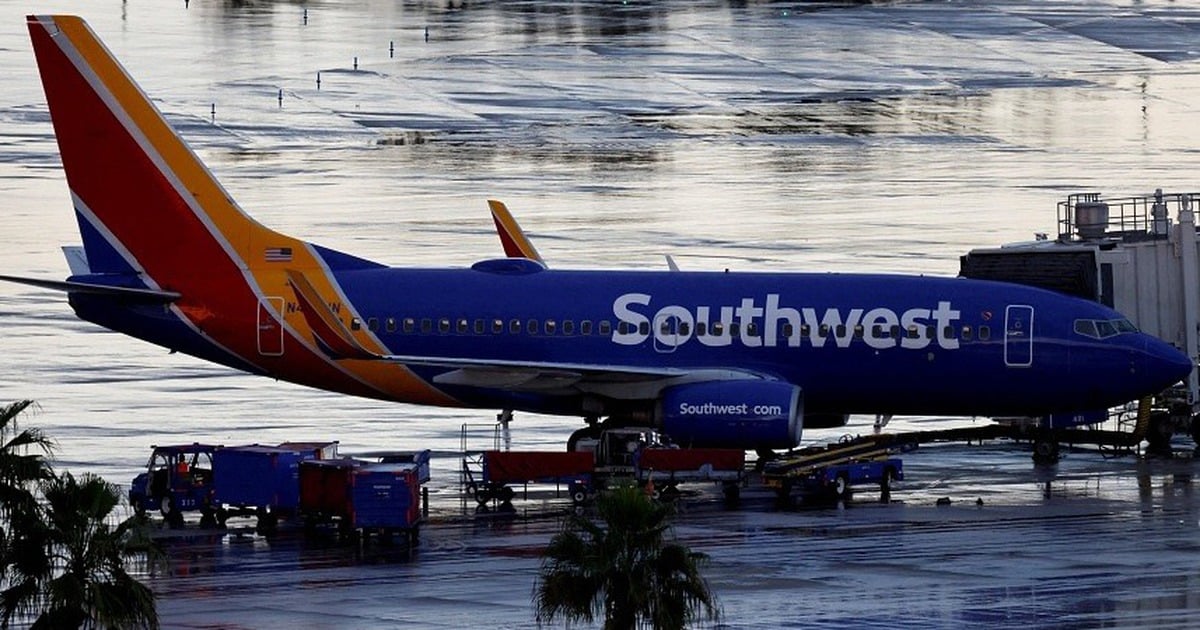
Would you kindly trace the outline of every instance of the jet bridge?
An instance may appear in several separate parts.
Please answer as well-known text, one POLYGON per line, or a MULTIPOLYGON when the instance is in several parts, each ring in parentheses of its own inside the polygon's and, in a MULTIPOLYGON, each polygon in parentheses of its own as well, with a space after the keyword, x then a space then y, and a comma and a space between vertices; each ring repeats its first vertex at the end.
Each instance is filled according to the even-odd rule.
MULTIPOLYGON (((1143 331, 1155 335, 1183 350, 1196 363, 1200 358, 1200 274, 1195 206, 1200 200, 1200 193, 1164 193, 1161 189, 1144 196, 1109 198, 1099 193, 1072 194, 1057 205, 1057 236, 1052 239, 1040 233, 1034 241, 973 250, 961 257, 960 276, 1026 284, 1094 300, 1121 312, 1143 331)), ((1168 425, 1151 427, 1148 438, 1162 446, 1175 430, 1186 430, 1200 445, 1200 381, 1194 369, 1184 386, 1159 398, 1170 411, 1168 425)))

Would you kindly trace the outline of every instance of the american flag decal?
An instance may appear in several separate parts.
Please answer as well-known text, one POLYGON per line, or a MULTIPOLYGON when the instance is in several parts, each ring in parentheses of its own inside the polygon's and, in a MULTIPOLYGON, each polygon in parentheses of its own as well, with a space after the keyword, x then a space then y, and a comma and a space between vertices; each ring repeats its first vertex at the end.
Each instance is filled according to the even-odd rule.
POLYGON ((290 262, 292 259, 292 248, 288 247, 271 247, 264 250, 264 257, 267 262, 290 262))

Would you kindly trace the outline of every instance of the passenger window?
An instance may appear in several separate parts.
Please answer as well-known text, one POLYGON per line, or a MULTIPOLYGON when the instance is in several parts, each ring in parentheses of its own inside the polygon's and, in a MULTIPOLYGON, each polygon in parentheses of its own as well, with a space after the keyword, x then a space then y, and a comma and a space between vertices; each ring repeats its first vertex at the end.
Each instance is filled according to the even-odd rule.
POLYGON ((414 332, 415 328, 415 320, 412 318, 405 318, 402 324, 404 333, 410 333, 414 332))
POLYGON ((589 320, 583 320, 580 324, 580 333, 583 335, 592 335, 592 322, 589 320))
POLYGON ((511 319, 509 326, 509 332, 512 334, 521 334, 521 328, 520 321, 516 319, 511 319))
POLYGON ((801 336, 809 336, 811 330, 809 324, 803 324, 800 328, 801 336))
POLYGON ((861 325, 856 325, 854 329, 854 339, 862 339, 864 335, 864 327, 861 325))
POLYGON ((970 341, 972 337, 972 327, 968 325, 962 327, 962 332, 961 336, 962 340, 966 341, 970 341))
POLYGON ((427 334, 432 332, 432 320, 428 318, 422 318, 420 327, 423 334, 427 334))
POLYGON ((740 336, 740 323, 736 322, 731 322, 729 325, 729 335, 736 338, 740 336))
POLYGON ((642 322, 638 328, 639 334, 644 335, 650 335, 650 327, 649 322, 642 322))
POLYGON ((835 327, 835 336, 839 338, 844 338, 846 335, 846 327, 844 324, 840 324, 835 327))
POLYGON ((630 326, 628 322, 622 321, 618 325, 617 332, 618 330, 618 334, 625 335, 629 334, 630 330, 630 326))
POLYGON ((722 336, 724 331, 724 326, 722 321, 712 322, 711 326, 712 336, 722 336))
POLYGON ((457 332, 460 334, 466 334, 469 330, 469 323, 467 319, 459 319, 457 323, 457 332))
POLYGON ((554 335, 557 329, 557 325, 556 320, 547 320, 544 325, 544 330, 545 334, 550 335, 554 335))
POLYGON ((978 332, 978 338, 982 341, 988 341, 990 338, 990 327, 985 325, 980 325, 978 332))
POLYGON ((707 323, 702 321, 703 322, 697 322, 696 327, 696 334, 699 336, 707 336, 707 323))
POLYGON ((395 318, 390 317, 386 319, 386 328, 387 332, 392 333, 396 332, 397 327, 397 323, 395 318))
POLYGON ((535 319, 531 319, 526 322, 527 334, 534 335, 538 334, 539 322, 535 319))
POLYGON ((820 324, 818 328, 818 335, 823 337, 828 336, 831 327, 827 324, 820 324))
POLYGON ((789 339, 793 336, 794 328, 792 324, 788 323, 784 323, 782 327, 782 335, 785 339, 789 339))
POLYGON ((370 317, 368 320, 368 330, 373 331, 377 331, 379 327, 379 322, 378 318, 374 317, 370 317))
POLYGON ((562 331, 564 335, 573 335, 575 330, 575 326, 573 320, 564 320, 562 324, 562 331))
POLYGON ((956 331, 953 326, 948 325, 944 327, 943 336, 947 339, 954 339, 956 331))
POLYGON ((872 326, 872 336, 877 339, 881 338, 885 338, 887 335, 882 325, 877 324, 872 326))
POLYGON ((758 326, 755 322, 751 322, 746 325, 746 335, 752 337, 756 337, 759 335, 758 330, 758 326))
POLYGON ((504 323, 502 319, 494 319, 492 325, 492 334, 499 334, 503 332, 504 328, 504 323))
POLYGON ((362 327, 362 321, 358 318, 352 318, 350 325, 352 330, 360 330, 362 327))
POLYGON ((937 330, 935 325, 929 325, 925 327, 926 338, 931 339, 935 339, 937 335, 937 330))
POLYGON ((610 335, 612 330, 611 323, 607 320, 601 320, 598 325, 598 334, 602 336, 606 336, 610 335))
POLYGON ((660 334, 667 335, 671 333, 671 323, 674 321, 671 319, 663 319, 660 324, 660 334))
POLYGON ((917 339, 919 336, 919 330, 917 326, 913 325, 908 327, 907 332, 907 337, 910 339, 917 339))
POLYGON ((679 333, 681 336, 685 336, 689 335, 690 331, 690 327, 688 322, 679 322, 679 333))
POLYGON ((444 334, 450 332, 451 324, 449 318, 443 318, 439 320, 438 328, 439 332, 444 334))
POLYGON ((486 330, 486 322, 482 319, 475 319, 474 322, 474 333, 478 335, 484 334, 486 330))
POLYGON ((901 336, 901 327, 898 325, 892 325, 890 329, 890 337, 899 339, 901 336))

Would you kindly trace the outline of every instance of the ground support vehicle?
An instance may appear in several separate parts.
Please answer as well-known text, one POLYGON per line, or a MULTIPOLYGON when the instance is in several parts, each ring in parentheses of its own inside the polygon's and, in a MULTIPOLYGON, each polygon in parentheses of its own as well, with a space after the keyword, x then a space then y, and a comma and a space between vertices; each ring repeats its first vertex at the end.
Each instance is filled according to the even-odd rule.
POLYGON ((419 528, 423 519, 419 465, 411 463, 373 463, 352 459, 308 460, 300 463, 300 513, 308 530, 314 531, 322 524, 333 524, 341 533, 363 539, 372 532, 385 541, 398 533, 403 534, 411 547, 418 542, 419 528))
POLYGON ((364 454, 360 457, 374 459, 376 463, 393 464, 410 464, 414 466, 419 482, 423 484, 429 482, 431 477, 430 465, 431 450, 425 449, 416 451, 379 451, 364 454))
POLYGON ((573 502, 584 503, 592 491, 595 471, 595 456, 589 452, 549 451, 516 452, 510 451, 485 451, 482 455, 482 468, 478 476, 469 468, 465 469, 469 480, 466 490, 482 506, 495 499, 503 503, 511 501, 515 497, 514 485, 526 486, 531 483, 553 484, 558 488, 567 487, 573 502))
POLYGON ((790 500, 793 490, 800 489, 809 497, 844 501, 850 498, 853 486, 869 483, 878 484, 886 498, 891 491, 893 482, 903 479, 902 459, 891 457, 893 447, 870 440, 847 440, 829 445, 810 447, 791 452, 763 464, 762 477, 764 485, 773 488, 781 500, 790 500))
POLYGON ((180 445, 154 446, 146 471, 137 475, 130 484, 129 502, 138 515, 157 509, 170 527, 177 528, 183 526, 183 511, 201 511, 203 524, 215 524, 216 514, 213 479, 214 467, 213 455, 222 447, 216 445, 194 443, 180 445))
POLYGON ((324 443, 285 443, 279 446, 251 445, 219 448, 213 455, 214 500, 218 524, 223 525, 228 517, 253 515, 257 517, 256 531, 261 534, 275 533, 280 518, 287 518, 296 513, 299 506, 299 462, 336 455, 337 442, 324 443))
POLYGON ((662 498, 678 497, 678 484, 694 482, 717 482, 722 484, 726 499, 737 500, 744 476, 745 452, 739 449, 684 449, 665 444, 658 433, 649 428, 621 427, 601 431, 592 438, 571 442, 577 450, 559 451, 484 451, 479 459, 480 469, 472 468, 473 458, 463 458, 465 489, 482 506, 493 500, 506 503, 516 496, 512 486, 536 483, 550 483, 560 487, 566 485, 573 503, 582 504, 608 483, 626 480, 643 485, 662 498))

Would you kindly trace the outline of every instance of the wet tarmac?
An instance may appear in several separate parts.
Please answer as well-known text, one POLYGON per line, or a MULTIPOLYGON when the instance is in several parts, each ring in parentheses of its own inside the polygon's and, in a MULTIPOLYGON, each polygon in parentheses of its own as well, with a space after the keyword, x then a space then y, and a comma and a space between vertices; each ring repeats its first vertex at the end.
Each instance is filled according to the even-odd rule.
MULTIPOLYGON (((0 196, 0 272, 59 279, 68 272, 57 246, 79 242, 24 26, 26 12, 81 12, 247 211, 273 228, 389 264, 462 265, 501 254, 483 200, 505 199, 553 266, 662 268, 669 253, 685 268, 887 271, 954 275, 963 252, 1054 231, 1054 203, 1070 193, 1093 190, 1114 194, 1197 189, 1200 11, 1176 1, 808 3, 768 2, 199 2, 76 2, 0 3, 0 196)), ((165 627, 464 627, 527 627, 538 552, 555 529, 557 504, 520 505, 518 519, 475 519, 458 499, 456 450, 490 441, 491 412, 419 408, 349 398, 239 374, 97 329, 75 319, 60 296, 13 284, 0 288, 0 400, 36 398, 42 409, 28 419, 59 440, 59 466, 128 484, 156 444, 199 441, 233 444, 339 439, 343 450, 434 449, 433 517, 414 556, 301 542, 196 538, 172 544, 173 569, 153 578, 165 627)), ((748 496, 743 510, 725 511, 713 500, 688 501, 678 523, 683 539, 713 557, 709 571, 730 627, 1177 627, 1191 625, 1198 516, 1189 459, 1158 463, 1072 453, 1052 471, 1034 470, 1025 451, 1006 446, 928 448, 906 456, 908 479, 885 505, 864 492, 845 509, 776 510, 769 496, 748 496)), ((514 426, 514 448, 558 448, 577 421, 520 414, 514 426)), ((972 419, 919 418, 893 420, 896 430, 968 424, 972 419)), ((806 444, 834 440, 841 431, 809 431, 806 444)), ((855 417, 849 432, 867 432, 872 419, 855 417)))
MULTIPOLYGON (((1144 460, 1131 456, 1108 459, 1095 452, 1071 451, 1056 467, 1034 468, 1021 448, 1001 443, 928 446, 905 456, 906 478, 884 501, 877 487, 859 487, 850 502, 837 506, 780 506, 771 492, 751 486, 736 510, 725 506, 715 490, 695 485, 680 503, 675 532, 682 541, 710 557, 704 573, 721 600, 724 628, 863 628, 1192 627, 1200 593, 1195 559, 1200 547, 1200 501, 1193 482, 1195 465, 1185 451, 1174 460, 1144 460)), ((530 598, 541 551, 570 506, 568 499, 547 499, 543 488, 533 500, 516 499, 513 513, 473 514, 473 504, 438 504, 416 550, 370 543, 364 548, 284 532, 276 539, 206 533, 169 542, 172 570, 153 579, 164 618, 177 627, 517 627, 532 626, 530 598)))

